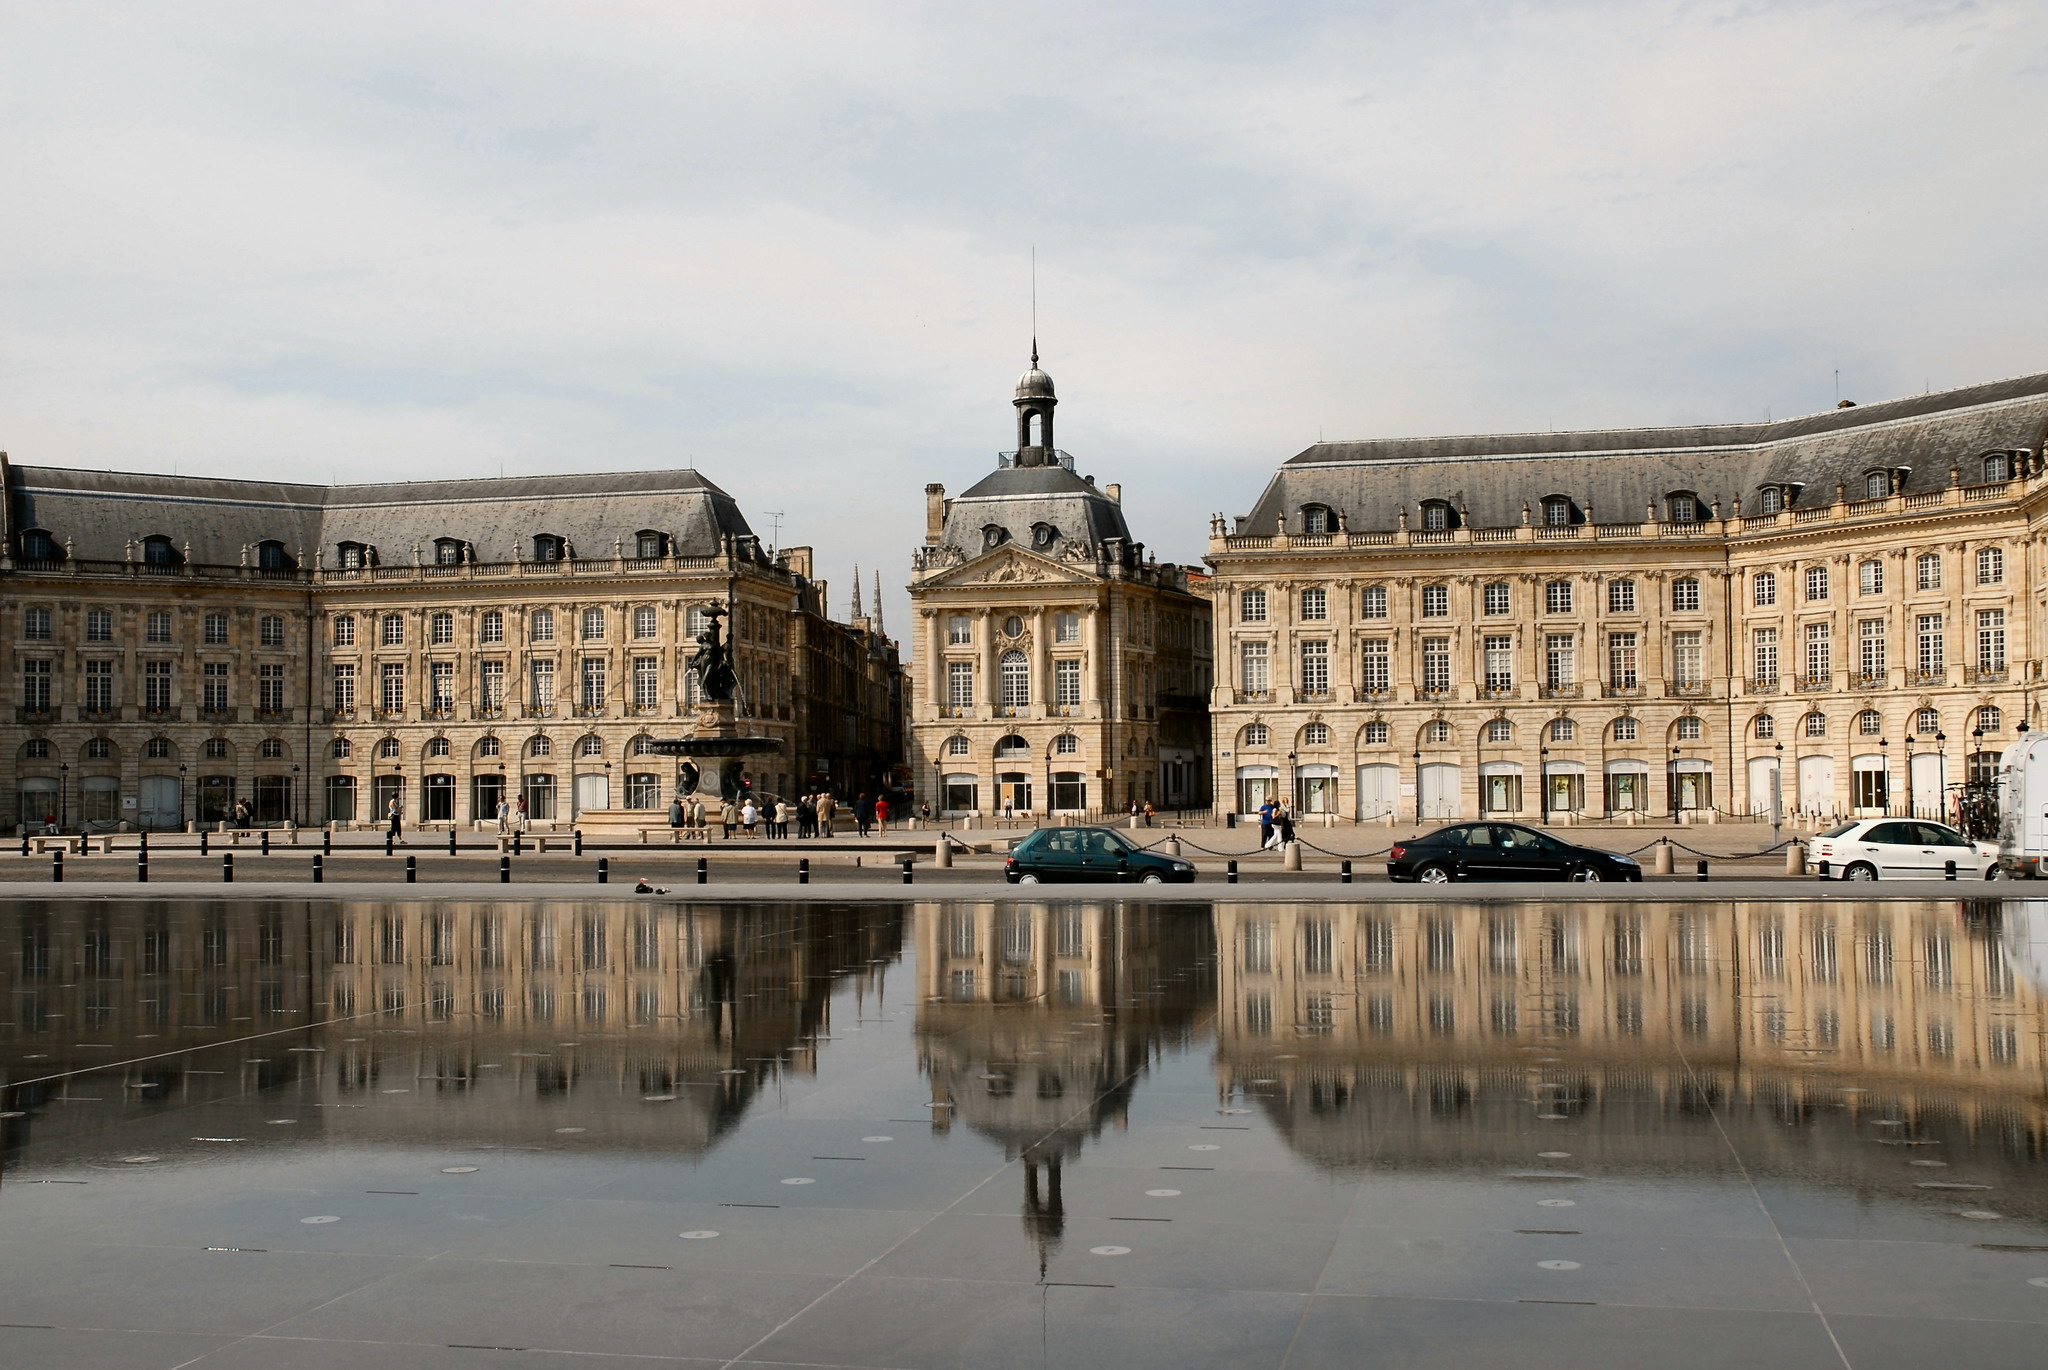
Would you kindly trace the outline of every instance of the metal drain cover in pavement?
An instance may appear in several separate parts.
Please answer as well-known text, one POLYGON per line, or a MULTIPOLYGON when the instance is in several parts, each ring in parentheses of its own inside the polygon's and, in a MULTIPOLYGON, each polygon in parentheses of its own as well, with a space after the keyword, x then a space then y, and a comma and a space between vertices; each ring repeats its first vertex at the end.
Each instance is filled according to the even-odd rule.
POLYGON ((1131 1248, 1114 1245, 1106 1245, 1091 1248, 1091 1253, 1102 1256, 1119 1256, 1131 1253, 1131 1248))
POLYGON ((474 1166, 456 1166, 442 1168, 440 1173, 447 1174, 465 1174, 476 1173, 481 1168, 474 1166))
POLYGON ((1145 1192, 1148 1197, 1179 1197, 1183 1191, 1176 1189, 1152 1189, 1145 1192))
POLYGON ((303 1218, 299 1220, 302 1225, 317 1225, 333 1223, 340 1221, 339 1215, 320 1215, 303 1218))
POLYGON ((714 1230, 694 1230, 680 1233, 678 1237, 688 1240, 706 1240, 715 1238, 721 1234, 714 1230))
POLYGON ((804 1177, 792 1177, 781 1180, 781 1184, 793 1186, 809 1185, 815 1183, 814 1178, 804 1177))
POLYGON ((1580 1263, 1572 1261, 1558 1259, 1560 1260, 1546 1260, 1538 1262, 1539 1267, 1550 1270, 1574 1270, 1582 1268, 1580 1263))

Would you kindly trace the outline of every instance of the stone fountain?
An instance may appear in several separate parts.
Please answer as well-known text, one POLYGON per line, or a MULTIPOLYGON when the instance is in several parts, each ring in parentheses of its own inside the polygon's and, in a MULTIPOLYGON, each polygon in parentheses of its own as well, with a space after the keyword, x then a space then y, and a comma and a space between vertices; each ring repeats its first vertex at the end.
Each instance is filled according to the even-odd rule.
POLYGON ((778 737, 742 735, 739 730, 734 700, 737 684, 731 651, 722 631, 723 606, 713 604, 702 609, 708 625, 696 638, 699 648, 688 666, 699 682, 701 695, 693 736, 651 739, 647 748, 654 753, 688 758, 679 772, 678 798, 687 799, 694 793, 704 795, 708 803, 740 798, 751 790, 744 767, 746 757, 780 754, 784 746, 778 737))

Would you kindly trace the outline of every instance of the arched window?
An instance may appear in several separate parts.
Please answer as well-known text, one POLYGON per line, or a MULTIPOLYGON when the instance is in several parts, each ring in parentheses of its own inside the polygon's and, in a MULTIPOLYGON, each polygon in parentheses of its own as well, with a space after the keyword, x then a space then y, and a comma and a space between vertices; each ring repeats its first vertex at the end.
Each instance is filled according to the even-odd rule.
POLYGON ((337 546, 337 562, 342 569, 359 569, 371 564, 374 560, 370 548, 365 544, 353 541, 342 541, 337 546))
POLYGON ((1324 535, 1334 531, 1334 520, 1328 507, 1316 504, 1303 506, 1301 513, 1302 523, 1302 532, 1306 535, 1324 535))
POLYGON ((1421 522, 1423 531, 1446 531, 1457 527, 1456 512, 1448 502, 1439 500, 1432 500, 1421 503, 1421 522))
POLYGON ((463 561, 463 544, 461 540, 448 537, 435 539, 434 546, 434 562, 439 565, 457 565, 463 561))
POLYGON ((182 557, 170 537, 163 535, 150 535, 142 541, 142 558, 145 565, 158 567, 175 566, 182 562, 182 557))
POLYGON ((1300 744, 1305 747, 1317 747, 1328 746, 1330 739, 1330 730, 1327 724, 1319 722, 1313 722, 1304 726, 1300 744))
POLYGON ((1871 470, 1866 473, 1864 479, 1864 498, 1869 499, 1878 499, 1887 497, 1890 493, 1890 477, 1888 472, 1881 470, 1871 470))
POLYGON ((1559 718, 1552 721, 1548 728, 1550 741, 1561 742, 1575 741, 1576 731, 1575 721, 1568 718, 1559 718))
POLYGON ((530 739, 527 749, 529 757, 545 757, 550 755, 552 750, 551 740, 543 735, 538 735, 530 739))
POLYGON ((34 528, 22 531, 19 537, 20 555, 25 562, 54 562, 62 560, 64 555, 62 547, 51 533, 44 529, 34 528))
POLYGON ((1700 521, 1703 516, 1703 506, 1698 496, 1691 491, 1676 491, 1666 496, 1667 521, 1673 523, 1692 523, 1700 521))
MULTIPOLYGON (((156 737, 148 740, 144 746, 144 754, 146 758, 156 760, 169 759, 174 756, 174 748, 169 738, 156 737)), ((337 739, 341 742, 345 745, 345 739, 337 739)))
POLYGON ((1805 716, 1803 730, 1805 736, 1817 738, 1827 736, 1827 720, 1824 714, 1817 711, 1805 716))
POLYGON ((450 755, 450 741, 444 737, 436 737, 430 739, 427 745, 426 754, 431 757, 444 757, 450 755))
POLYGON ((1571 500, 1559 494, 1543 498, 1542 505, 1543 524, 1553 527, 1568 526, 1576 521, 1576 511, 1571 500))
POLYGON ((330 748, 331 757, 335 759, 348 759, 352 754, 352 745, 348 738, 334 738, 330 748))
POLYGON ((1510 721, 1503 719, 1495 719, 1488 722, 1486 728, 1486 740, 1491 743, 1510 743, 1513 739, 1513 727, 1510 721))
POLYGON ((1695 716, 1683 716, 1676 721, 1675 737, 1681 741, 1693 741, 1701 739, 1703 735, 1703 724, 1701 719, 1695 716))
POLYGON ((541 534, 533 537, 533 560, 538 563, 555 563, 564 560, 565 544, 563 539, 557 535, 541 534))
POLYGON ((584 757, 595 757, 602 756, 604 752, 603 739, 595 734, 588 734, 580 740, 577 750, 578 755, 584 757))
POLYGON ((1759 512, 1763 514, 1775 514, 1781 512, 1785 507, 1784 493, 1781 487, 1774 485, 1766 485, 1760 488, 1758 502, 1759 512))
POLYGON ((530 639, 535 642, 553 642, 555 635, 555 622, 553 610, 543 608, 533 611, 530 621, 530 639))
POLYGON ((1996 706, 1983 706, 1978 709, 1976 717, 1976 727, 1987 734, 1999 731, 2002 725, 2002 711, 1996 706))
POLYGON ((1042 522, 1032 524, 1031 535, 1031 544, 1034 550, 1045 552, 1050 550, 1059 539, 1059 530, 1053 525, 1042 522))
POLYGON ((582 612, 581 625, 581 638, 586 641, 603 639, 606 634, 606 614, 601 608, 587 608, 582 612))
POLYGON ((1028 757, 1032 754, 1029 742, 1020 735, 1010 734, 1000 739, 994 748, 994 754, 997 759, 1004 759, 1028 757))
POLYGON ((1777 581, 1774 573, 1767 571, 1755 573, 1752 579, 1754 604, 1759 607, 1774 605, 1777 601, 1777 581))
POLYGON ((267 738, 258 742, 258 757, 264 759, 281 759, 284 755, 284 745, 281 739, 273 738, 267 738))
POLYGON ((1936 708, 1922 708, 1916 713, 1914 731, 1930 736, 1941 732, 1940 714, 1936 708))
POLYGON ((228 741, 224 738, 210 738, 203 743, 202 753, 205 758, 213 760, 221 760, 228 759, 230 755, 230 749, 228 741))
POLYGON ((1426 724, 1423 730, 1423 740, 1427 743, 1437 745, 1445 744, 1451 742, 1451 726, 1446 720, 1432 720, 1426 724))
POLYGON ((1260 723, 1254 723, 1244 727, 1241 745, 1247 748, 1260 748, 1269 745, 1269 731, 1267 725, 1260 723))
POLYGON ((437 612, 429 618, 429 645, 448 645, 454 641, 454 615, 446 612, 437 612))
POLYGON ((1881 713, 1873 709, 1860 711, 1856 719, 1858 734, 1866 736, 1879 736, 1883 730, 1881 713))
POLYGON ((1022 709, 1028 706, 1030 694, 1030 671, 1028 659, 1022 651, 1009 651, 1002 655, 999 662, 1000 702, 1006 708, 1022 709))
POLYGON ((379 646, 394 646, 403 645, 405 637, 403 615, 392 613, 381 616, 379 627, 379 646))
POLYGON ((110 739, 103 737, 96 737, 88 740, 85 746, 84 757, 89 760, 104 760, 112 757, 113 747, 110 739))
POLYGON ((385 737, 379 741, 377 751, 380 758, 388 759, 398 757, 400 753, 400 744, 398 739, 394 737, 385 737))
POLYGON ((296 569, 296 562, 281 541, 265 540, 256 545, 256 564, 260 571, 272 574, 286 574, 296 569))
POLYGON ((1858 569, 1858 583, 1859 593, 1863 595, 1877 595, 1883 593, 1884 581, 1882 562, 1871 558, 1860 563, 1858 569))
POLYGON ((1753 722, 1752 728, 1754 737, 1767 740, 1775 737, 1775 720, 1772 715, 1757 715, 1753 722))
POLYGON ((945 746, 945 755, 952 757, 963 757, 969 755, 970 751, 969 739, 962 735, 955 735, 947 739, 945 746))
POLYGON ((1385 721, 1375 721, 1366 723, 1363 733, 1364 744, 1373 746, 1386 745, 1390 740, 1390 727, 1385 721))
POLYGON ((480 757, 498 757, 501 753, 501 744, 499 739, 493 736, 487 736, 478 740, 476 747, 476 754, 480 757))
POLYGON ((1060 735, 1054 739, 1052 750, 1055 755, 1074 755, 1079 753, 1079 740, 1077 736, 1070 733, 1060 735))
POLYGON ((2001 452, 1986 454, 1983 459, 1983 481, 1987 483, 2004 481, 2010 478, 2012 469, 2009 454, 2001 452))
POLYGON ((1805 599, 1810 602, 1824 601, 1828 599, 1830 591, 1828 569, 1824 566, 1811 566, 1805 570, 1805 599))
POLYGON ((659 531, 642 529, 635 534, 635 546, 636 556, 643 559, 664 557, 669 554, 669 535, 659 531))
POLYGON ((1629 716, 1623 716, 1615 719, 1611 727, 1611 735, 1616 742, 1635 742, 1638 738, 1638 720, 1629 716))

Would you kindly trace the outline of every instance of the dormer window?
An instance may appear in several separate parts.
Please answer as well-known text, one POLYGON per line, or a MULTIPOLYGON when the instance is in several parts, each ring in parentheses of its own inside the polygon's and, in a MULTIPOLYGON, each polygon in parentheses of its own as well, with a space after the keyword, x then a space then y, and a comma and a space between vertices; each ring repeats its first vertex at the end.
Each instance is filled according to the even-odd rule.
POLYGON ((1695 523, 1701 520, 1701 503, 1697 495, 1691 492, 1682 491, 1670 493, 1667 497, 1667 521, 1676 524, 1695 523))
POLYGON ((1770 515, 1780 513, 1786 506, 1785 492, 1781 486, 1767 485, 1760 488, 1758 505, 1760 513, 1770 515))
POLYGON ((533 561, 540 563, 555 563, 564 560, 565 548, 564 540, 559 535, 541 534, 533 538, 533 561))
POLYGON ((1008 530, 999 525, 990 524, 983 527, 982 532, 984 548, 989 551, 999 547, 1009 540, 1008 530))
POLYGON ((2012 469, 2009 453, 1987 453, 1983 459, 1983 481, 1987 483, 2001 482, 2010 479, 2012 469))
POLYGON ((1890 474, 1882 470, 1872 470, 1865 474, 1864 499, 1880 499, 1888 497, 1890 493, 1890 474))
POLYGON ((338 544, 337 551, 339 565, 344 569, 360 569, 374 563, 373 548, 358 542, 346 541, 338 544))
POLYGON ((635 534, 636 556, 643 559, 664 557, 669 554, 669 540, 667 534, 654 530, 642 530, 635 534))
POLYGON ((1312 504, 1302 507, 1302 530, 1305 535, 1323 535, 1331 533, 1334 529, 1334 520, 1331 510, 1325 506, 1312 504))
POLYGON ((1570 499, 1560 495, 1553 495, 1542 500, 1543 521, 1546 526, 1557 527, 1567 526, 1575 522, 1576 512, 1570 499))
POLYGON ((174 566, 182 563, 182 558, 171 538, 164 535, 151 535, 143 540, 142 548, 144 564, 155 566, 174 566))
POLYGON ((436 539, 434 543, 434 560, 437 565, 451 566, 460 564, 464 559, 464 543, 458 539, 445 537, 436 539))
POLYGON ((265 572, 284 573, 296 570, 296 563, 282 542, 275 540, 267 540, 256 544, 257 567, 265 572))
POLYGON ((1444 501, 1433 500, 1424 502, 1421 506, 1422 530, 1431 532, 1448 531, 1456 526, 1455 512, 1450 504, 1444 501))
POLYGON ((19 536, 20 554, 23 560, 34 562, 55 562, 63 559, 63 549, 51 533, 42 529, 26 529, 19 536))
POLYGON ((1049 551, 1059 539, 1059 530, 1051 524, 1041 522, 1033 525, 1031 542, 1033 549, 1042 552, 1049 551))

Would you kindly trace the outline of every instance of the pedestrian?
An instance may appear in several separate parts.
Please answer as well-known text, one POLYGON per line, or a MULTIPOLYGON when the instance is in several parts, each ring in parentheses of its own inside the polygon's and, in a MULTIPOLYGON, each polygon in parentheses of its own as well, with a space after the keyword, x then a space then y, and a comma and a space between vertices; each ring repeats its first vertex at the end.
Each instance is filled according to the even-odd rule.
POLYGON ((402 812, 400 800, 394 795, 387 804, 388 835, 392 840, 402 842, 402 812))
POLYGON ((1260 850, 1270 849, 1276 842, 1275 825, 1275 802, 1268 797, 1261 805, 1257 811, 1260 830, 1260 850))
POLYGON ((679 829, 685 824, 686 816, 681 797, 672 798, 668 813, 669 824, 672 829, 679 829))
POLYGON ((855 818, 858 834, 863 837, 869 836, 873 825, 875 810, 874 801, 864 792, 856 799, 855 818))
POLYGON ((497 803, 495 810, 496 826, 499 834, 503 835, 507 832, 511 815, 511 806, 502 796, 497 803))
POLYGON ((740 811, 738 806, 732 799, 727 799, 721 806, 720 819, 724 840, 731 840, 734 836, 735 830, 740 820, 740 811))
POLYGON ((1286 845, 1293 843, 1295 839, 1293 815, 1290 807, 1284 801, 1277 807, 1276 820, 1279 831, 1279 843, 1283 850, 1286 845))
POLYGON ((815 835, 817 816, 815 798, 812 794, 800 797, 797 807, 797 818, 800 838, 808 839, 815 835))
POLYGON ((707 829, 707 818, 706 807, 701 799, 692 798, 690 805, 690 816, 689 825, 692 829, 703 831, 707 829))
POLYGON ((740 821, 746 837, 751 838, 755 836, 755 830, 760 816, 760 812, 753 798, 750 796, 745 799, 740 811, 740 821))
POLYGON ((1148 801, 1144 807, 1144 826, 1150 828, 1154 826, 1155 810, 1152 804, 1148 801))
POLYGON ((920 804, 920 816, 923 823, 929 825, 932 819, 932 809, 928 800, 920 804))
POLYGON ((875 805, 875 825, 878 832, 886 833, 890 807, 885 796, 878 796, 875 805))
POLYGON ((530 816, 528 802, 523 794, 515 801, 514 818, 514 827, 516 832, 522 833, 527 830, 530 816))

